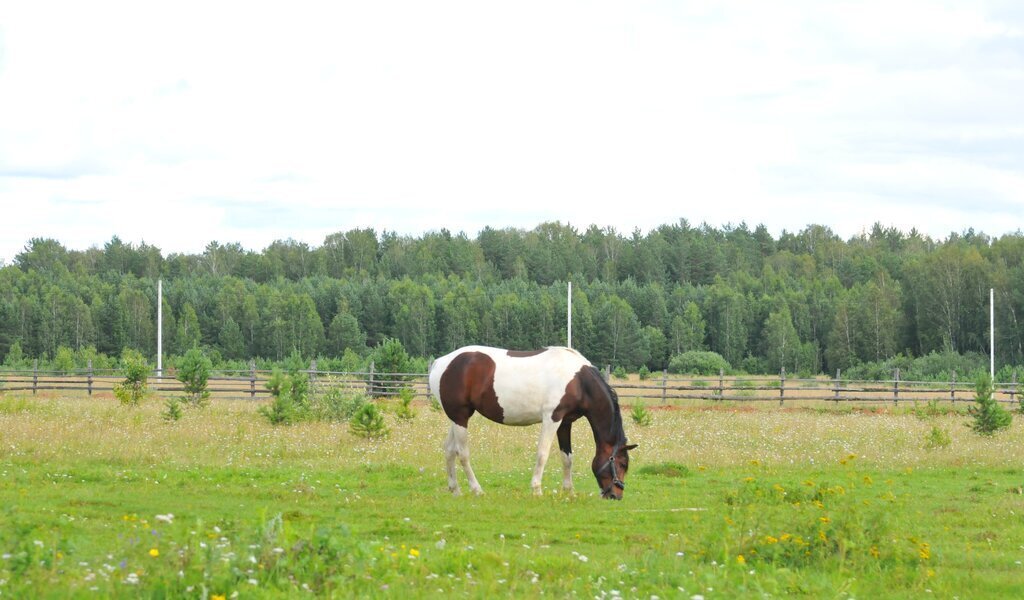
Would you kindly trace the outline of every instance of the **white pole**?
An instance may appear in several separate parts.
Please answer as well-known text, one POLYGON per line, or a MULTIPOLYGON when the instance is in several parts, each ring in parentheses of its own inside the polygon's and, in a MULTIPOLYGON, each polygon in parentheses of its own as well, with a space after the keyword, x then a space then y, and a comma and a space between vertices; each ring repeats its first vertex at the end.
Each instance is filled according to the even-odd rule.
POLYGON ((994 384, 994 362, 995 342, 994 319, 994 288, 990 288, 990 376, 994 384))
POLYGON ((157 332, 157 376, 162 377, 162 280, 158 280, 158 289, 157 332))
POLYGON ((572 348, 572 286, 571 281, 568 282, 567 303, 567 347, 572 348))

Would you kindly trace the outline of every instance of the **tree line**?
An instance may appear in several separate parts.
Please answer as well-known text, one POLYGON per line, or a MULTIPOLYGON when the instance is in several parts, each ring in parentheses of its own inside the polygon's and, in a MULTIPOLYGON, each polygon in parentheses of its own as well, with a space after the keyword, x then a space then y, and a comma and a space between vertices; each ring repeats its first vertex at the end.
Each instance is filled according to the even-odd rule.
POLYGON ((28 357, 50 358, 69 350, 117 357, 127 347, 155 356, 157 278, 164 279, 163 336, 166 353, 181 354, 198 345, 218 359, 342 356, 346 351, 362 355, 388 338, 398 338, 411 355, 427 359, 471 342, 523 349, 565 343, 566 281, 573 281, 573 343, 595 363, 658 370, 666 367, 672 356, 697 349, 717 352, 734 368, 752 372, 830 373, 901 357, 920 357, 936 353, 988 356, 988 288, 996 289, 997 365, 1024 365, 1024 237, 1020 232, 995 238, 969 230, 941 240, 880 226, 846 240, 820 224, 774 238, 764 226, 693 226, 684 220, 641 233, 592 226, 582 231, 561 223, 544 223, 530 230, 485 228, 475 238, 442 230, 415 237, 361 228, 329 235, 318 248, 292 240, 277 241, 260 252, 211 241, 201 254, 164 254, 153 245, 126 243, 115 236, 101 248, 68 249, 55 239, 31 239, 10 265, 0 267, 0 355, 7 363, 28 357))

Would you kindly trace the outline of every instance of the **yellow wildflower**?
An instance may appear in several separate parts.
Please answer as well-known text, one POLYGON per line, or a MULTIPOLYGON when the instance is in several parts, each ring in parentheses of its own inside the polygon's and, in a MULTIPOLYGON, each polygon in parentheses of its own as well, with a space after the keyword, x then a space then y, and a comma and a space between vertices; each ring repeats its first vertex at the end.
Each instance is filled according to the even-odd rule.
POLYGON ((779 539, 774 537, 774 536, 769 535, 765 537, 765 542, 770 545, 775 544, 779 542, 779 539))
POLYGON ((782 541, 786 541, 790 539, 792 537, 791 534, 785 533, 784 533, 778 538, 782 541))
POLYGON ((737 556, 736 561, 739 565, 745 565, 746 561, 743 555, 742 554, 737 556))
POLYGON ((930 547, 928 543, 922 542, 919 546, 919 558, 922 560, 930 560, 930 547))
POLYGON ((872 546, 869 551, 869 554, 876 559, 880 557, 880 552, 877 546, 872 546))
POLYGON ((211 600, 226 600, 226 595, 222 594, 215 594, 211 596, 211 600))
POLYGON ((420 556, 420 552, 415 548, 411 548, 409 551, 410 556, 414 557, 418 557, 420 556))
POLYGON ((819 521, 821 521, 823 523, 827 524, 831 522, 830 518, 827 516, 821 516, 823 517, 819 517, 819 521))
POLYGON ((154 558, 159 556, 159 551, 157 548, 153 548, 149 550, 149 555, 154 558))

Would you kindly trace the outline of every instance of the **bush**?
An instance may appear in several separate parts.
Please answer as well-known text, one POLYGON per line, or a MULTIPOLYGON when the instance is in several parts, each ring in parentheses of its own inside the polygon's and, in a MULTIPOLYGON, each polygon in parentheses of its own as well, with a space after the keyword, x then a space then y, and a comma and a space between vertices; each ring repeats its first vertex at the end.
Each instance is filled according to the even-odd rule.
POLYGON ((304 374, 296 373, 286 374, 279 371, 275 371, 266 385, 274 398, 273 402, 268 406, 261 407, 258 412, 268 419, 270 423, 276 425, 283 424, 288 425, 300 420, 309 413, 309 406, 307 401, 308 385, 308 379, 304 374))
POLYGON ((1009 427, 1013 416, 1001 406, 993 396, 993 386, 991 378, 987 374, 977 378, 975 385, 976 396, 975 400, 976 404, 968 409, 969 414, 973 417, 974 421, 968 425, 976 432, 982 435, 991 435, 1000 430, 1009 427))
POLYGON ((177 362, 176 378, 182 382, 186 394, 184 401, 194 406, 201 406, 206 404, 210 396, 207 385, 212 367, 212 361, 198 348, 194 347, 185 353, 177 362))
POLYGON ((723 369, 727 374, 731 369, 729 363, 718 353, 706 351, 689 351, 672 357, 669 364, 669 371, 676 374, 717 375, 723 369))
POLYGON ((350 431, 355 435, 365 438, 379 438, 388 436, 388 429, 385 422, 383 413, 380 410, 377 405, 371 402, 366 402, 350 420, 350 431))
POLYGON ((926 437, 925 448, 929 450, 939 448, 945 448, 951 445, 951 438, 948 431, 937 426, 933 426, 930 432, 926 437))
POLYGON ((642 404, 634 404, 631 411, 631 416, 632 420, 636 425, 644 427, 651 425, 653 421, 653 417, 650 411, 642 404))
POLYGON ((616 379, 624 380, 628 379, 628 373, 625 368, 621 366, 617 366, 612 372, 612 377, 616 379))
POLYGON ((404 420, 411 420, 417 415, 411 405, 414 395, 413 391, 410 388, 406 387, 399 392, 399 404, 395 411, 396 416, 404 420))
POLYGON ((122 355, 122 368, 125 379, 121 382, 114 385, 114 394, 123 405, 130 406, 138 406, 148 393, 148 388, 147 384, 150 367, 145 358, 137 351, 127 348, 122 355))
POLYGON ((183 412, 181 408, 181 402, 176 398, 168 398, 165 402, 165 409, 161 416, 166 420, 170 422, 179 420, 183 417, 183 412))
POLYGON ((407 352, 401 342, 395 338, 387 338, 378 344, 371 353, 369 358, 373 365, 375 373, 383 373, 384 377, 375 374, 369 393, 373 396, 383 396, 396 393, 404 386, 410 376, 400 374, 411 373, 414 366, 407 352))
POLYGON ((368 401, 367 397, 363 394, 348 391, 336 386, 329 384, 325 392, 312 395, 309 401, 308 415, 301 415, 313 420, 326 421, 347 421, 363 407, 368 401))
POLYGON ((651 374, 650 370, 648 369, 646 365, 642 365, 638 371, 638 376, 640 381, 645 381, 649 379, 651 374))

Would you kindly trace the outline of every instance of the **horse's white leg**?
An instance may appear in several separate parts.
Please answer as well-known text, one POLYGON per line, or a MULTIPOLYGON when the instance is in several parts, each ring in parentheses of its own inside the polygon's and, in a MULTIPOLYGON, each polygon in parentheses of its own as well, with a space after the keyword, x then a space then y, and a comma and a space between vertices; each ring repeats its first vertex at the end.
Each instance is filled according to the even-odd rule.
POLYGON ((544 468, 548 459, 552 443, 560 423, 544 419, 542 423, 541 431, 538 446, 537 461, 531 482, 531 486, 535 494, 539 495, 543 492, 541 485, 544 468))
POLYGON ((463 444, 468 436, 468 431, 452 422, 444 446, 449 490, 455 495, 459 495, 460 491, 456 474, 455 460, 459 452, 460 438, 463 444))
POLYGON ((573 459, 571 453, 561 452, 563 465, 563 490, 568 491, 573 491, 572 468, 573 459))
POLYGON ((446 444, 446 460, 447 464, 450 490, 457 495, 459 491, 455 470, 455 458, 458 458, 466 474, 471 492, 482 495, 483 491, 470 464, 468 441, 468 429, 452 422, 446 444))

